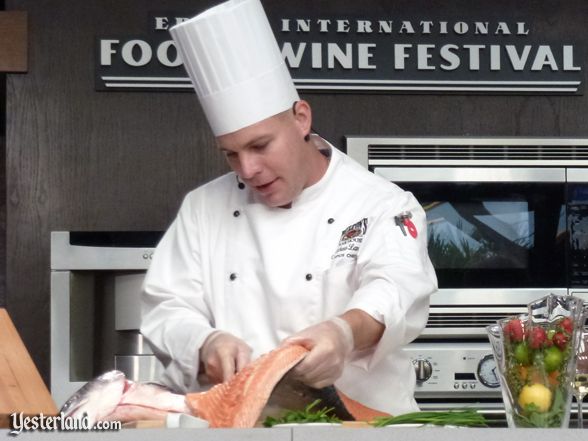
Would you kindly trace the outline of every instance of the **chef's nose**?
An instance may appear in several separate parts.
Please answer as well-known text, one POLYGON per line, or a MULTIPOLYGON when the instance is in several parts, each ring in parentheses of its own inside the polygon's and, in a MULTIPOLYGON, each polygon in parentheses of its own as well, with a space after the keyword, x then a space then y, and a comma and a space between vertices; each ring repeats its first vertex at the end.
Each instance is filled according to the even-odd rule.
POLYGON ((262 167, 260 159, 257 155, 250 153, 243 153, 239 158, 239 166, 240 170, 238 174, 242 178, 246 180, 251 179, 260 172, 262 167))

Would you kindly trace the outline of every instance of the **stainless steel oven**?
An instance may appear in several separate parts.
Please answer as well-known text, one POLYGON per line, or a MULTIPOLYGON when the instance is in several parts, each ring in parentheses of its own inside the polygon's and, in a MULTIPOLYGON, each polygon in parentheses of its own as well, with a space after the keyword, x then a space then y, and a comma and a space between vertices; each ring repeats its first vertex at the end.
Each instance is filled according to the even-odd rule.
POLYGON ((523 312, 527 303, 549 293, 572 294, 587 298, 588 286, 588 139, 532 138, 434 138, 365 137, 349 136, 347 140, 347 153, 366 168, 412 192, 426 210, 428 227, 428 249, 439 280, 439 292, 433 295, 428 325, 419 339, 408 347, 419 379, 416 396, 422 407, 462 406, 468 402, 482 404, 491 409, 501 407, 500 389, 493 371, 494 364, 484 327, 500 318, 523 312))
POLYGON ((163 368, 152 353, 149 346, 140 333, 140 311, 139 298, 143 279, 155 247, 163 233, 143 231, 78 232, 56 231, 51 233, 51 389, 53 398, 58 405, 62 405, 74 392, 88 381, 108 370, 119 369, 134 381, 152 381, 158 378, 163 368))

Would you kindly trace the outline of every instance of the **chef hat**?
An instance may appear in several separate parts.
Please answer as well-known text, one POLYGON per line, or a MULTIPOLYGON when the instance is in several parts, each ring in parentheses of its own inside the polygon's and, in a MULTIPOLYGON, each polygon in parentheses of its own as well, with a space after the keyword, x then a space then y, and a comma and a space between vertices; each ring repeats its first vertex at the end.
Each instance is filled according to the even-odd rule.
POLYGON ((236 131, 286 110, 299 98, 262 6, 259 0, 229 0, 171 28, 170 32, 176 44, 214 134, 218 136, 236 131))

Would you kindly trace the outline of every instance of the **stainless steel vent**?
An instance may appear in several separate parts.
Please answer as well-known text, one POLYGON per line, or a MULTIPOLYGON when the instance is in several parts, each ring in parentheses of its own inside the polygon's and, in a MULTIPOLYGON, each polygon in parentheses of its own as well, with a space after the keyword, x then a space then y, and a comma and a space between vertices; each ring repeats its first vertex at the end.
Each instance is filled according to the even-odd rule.
POLYGON ((521 314, 526 312, 527 307, 523 305, 517 306, 511 305, 505 306, 487 307, 455 306, 447 307, 431 305, 430 313, 426 327, 421 337, 431 337, 466 336, 473 337, 486 336, 486 332, 485 327, 496 323, 496 321, 504 318, 521 314))
POLYGON ((365 166, 412 165, 479 165, 514 166, 545 165, 549 166, 588 165, 588 139, 546 138, 433 138, 367 137, 347 136, 347 153, 365 166))
POLYGON ((495 323, 496 321, 510 316, 519 314, 524 312, 524 308, 508 311, 484 312, 477 310, 474 312, 452 312, 448 313, 436 312, 431 312, 427 324, 427 328, 469 328, 484 327, 495 323))
POLYGON ((368 152, 369 160, 382 159, 397 159, 401 160, 426 159, 443 160, 447 159, 476 160, 525 160, 529 161, 544 160, 588 160, 588 146, 513 146, 503 145, 499 146, 453 145, 424 145, 420 146, 408 145, 398 145, 396 146, 370 146, 368 152))

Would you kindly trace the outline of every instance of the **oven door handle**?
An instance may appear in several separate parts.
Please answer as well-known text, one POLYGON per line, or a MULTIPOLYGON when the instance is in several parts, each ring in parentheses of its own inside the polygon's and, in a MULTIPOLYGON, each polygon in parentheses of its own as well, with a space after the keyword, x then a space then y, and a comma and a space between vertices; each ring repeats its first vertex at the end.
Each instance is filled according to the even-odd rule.
POLYGON ((566 183, 566 168, 511 168, 477 167, 375 167, 374 173, 396 183, 405 182, 515 182, 566 183))
POLYGON ((588 168, 567 168, 567 181, 573 183, 588 183, 588 168))

